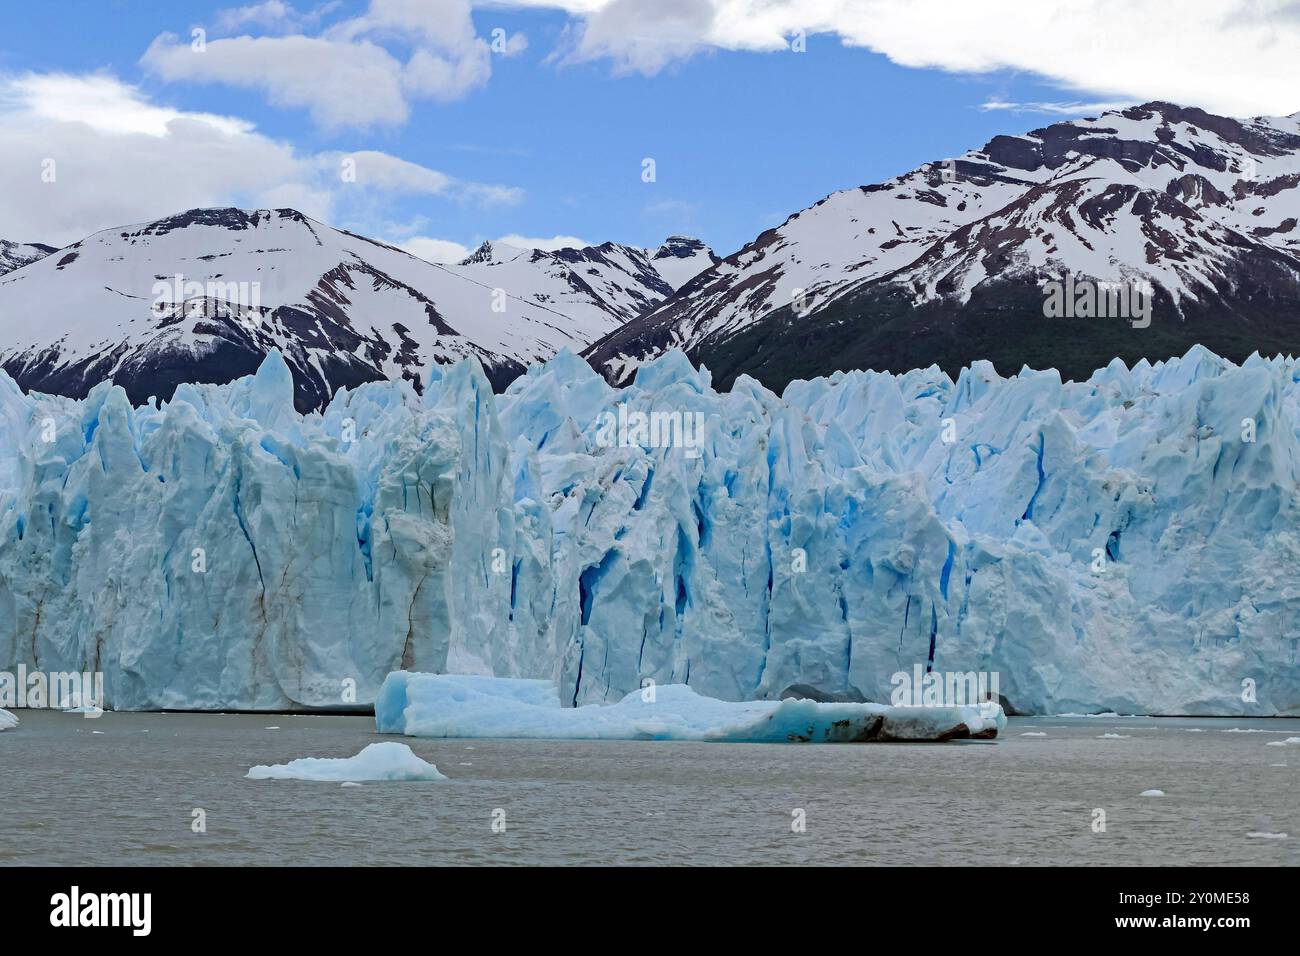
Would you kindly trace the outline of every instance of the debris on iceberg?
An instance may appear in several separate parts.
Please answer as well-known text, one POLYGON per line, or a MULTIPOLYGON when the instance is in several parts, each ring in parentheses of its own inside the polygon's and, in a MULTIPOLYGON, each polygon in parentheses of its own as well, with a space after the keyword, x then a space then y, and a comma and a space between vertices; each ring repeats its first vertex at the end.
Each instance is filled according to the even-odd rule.
POLYGON ((17 726, 19 722, 17 717, 4 709, 0 709, 0 731, 11 729, 17 726))
POLYGON ((252 767, 245 776, 250 779, 299 780, 336 782, 385 781, 436 781, 448 779, 436 767, 414 754, 407 745, 394 742, 378 742, 367 746, 355 756, 344 758, 300 758, 281 765, 260 765, 252 767))
POLYGON ((655 686, 632 692, 617 703, 562 707, 550 681, 394 672, 385 680, 376 703, 377 731, 417 737, 654 740, 726 742, 801 742, 840 743, 906 741, 942 741, 961 738, 993 738, 1007 725, 1001 706, 991 703, 951 707, 890 706, 871 703, 822 702, 789 698, 778 701, 728 702, 702 696, 686 685, 655 686))
POLYGON ((223 385, 181 384, 170 401, 132 407, 122 389, 104 382, 80 400, 23 392, 0 370, 0 671, 102 672, 108 709, 284 710, 366 708, 392 670, 554 680, 564 706, 618 702, 650 680, 725 701, 776 701, 793 695, 831 701, 888 701, 896 673, 993 674, 1012 713, 1113 712, 1261 717, 1300 713, 1300 667, 1292 648, 1300 602, 1300 361, 1286 357, 1229 363, 1199 347, 1170 362, 1113 363, 1081 383, 1028 369, 1008 378, 977 362, 953 380, 936 367, 896 375, 856 371, 790 384, 780 396, 744 375, 725 393, 678 351, 639 367, 633 384, 618 390, 568 351, 530 369, 498 396, 474 360, 430 371, 420 391, 403 379, 340 390, 321 414, 294 411, 292 375, 274 350, 254 375, 223 385))

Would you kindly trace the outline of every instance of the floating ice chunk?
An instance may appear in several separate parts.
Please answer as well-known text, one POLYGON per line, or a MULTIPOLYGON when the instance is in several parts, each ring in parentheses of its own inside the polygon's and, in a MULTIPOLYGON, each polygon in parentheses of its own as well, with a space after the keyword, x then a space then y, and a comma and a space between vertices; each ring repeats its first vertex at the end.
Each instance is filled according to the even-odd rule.
POLYGON ((90 717, 97 717, 102 716, 104 712, 102 708, 94 704, 81 704, 79 705, 66 707, 61 709, 61 713, 80 714, 90 717))
POLYGON ((473 738, 620 739, 763 742, 935 741, 966 737, 995 737, 1007 724, 1001 706, 991 704, 941 708, 899 707, 870 703, 830 703, 801 700, 727 702, 702 696, 686 685, 663 685, 629 694, 616 704, 561 707, 554 686, 550 681, 422 674, 400 671, 386 677, 375 706, 378 732, 424 737, 473 738))
POLYGON ((1097 739, 1130 739, 1130 735, 1124 735, 1113 733, 1104 733, 1106 734, 1099 735, 1097 739))
POLYGON ((346 758, 300 758, 281 765, 261 765, 252 767, 245 776, 250 779, 293 779, 317 781, 434 781, 447 779, 435 766, 415 755, 407 745, 394 742, 371 743, 355 756, 346 758))
POLYGON ((1277 741, 1271 741, 1266 744, 1268 746, 1282 747, 1300 745, 1300 737, 1288 737, 1283 740, 1277 741))
POLYGON ((1159 789, 1148 789, 1139 794, 1140 797, 1162 797, 1166 795, 1164 791, 1159 789))
POLYGON ((0 709, 0 731, 15 728, 19 723, 18 718, 11 713, 3 709, 0 709))
POLYGON ((1246 834, 1247 838, 1270 839, 1287 839, 1289 834, 1280 832, 1252 831, 1246 834))
POLYGON ((1026 737, 1045 737, 1048 735, 1044 732, 1024 732, 1019 736, 1026 737))
POLYGON ((352 788, 361 787, 363 784, 353 781, 344 781, 341 785, 341 787, 346 788, 352 788))

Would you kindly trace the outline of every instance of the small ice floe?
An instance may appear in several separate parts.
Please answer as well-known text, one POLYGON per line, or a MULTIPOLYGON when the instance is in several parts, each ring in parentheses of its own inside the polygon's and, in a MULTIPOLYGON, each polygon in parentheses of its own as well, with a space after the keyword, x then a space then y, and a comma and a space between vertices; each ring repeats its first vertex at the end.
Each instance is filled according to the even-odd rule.
POLYGON ((435 766, 415 755, 407 745, 388 741, 370 744, 355 756, 346 758, 300 758, 281 765, 261 765, 252 767, 245 776, 250 779, 289 779, 338 782, 377 781, 438 781, 447 779, 435 766))
POLYGON ((263 730, 278 730, 282 728, 278 725, 265 726, 263 730))
POLYGON ((1164 791, 1159 789, 1148 789, 1139 794, 1140 797, 1162 797, 1166 795, 1164 791))
POLYGON ((1280 747, 1300 745, 1300 737, 1288 737, 1283 740, 1277 741, 1271 741, 1266 744, 1268 746, 1280 747))
POLYGON ((1019 736, 1026 737, 1045 737, 1048 735, 1044 732, 1024 732, 1019 736))
POLYGON ((362 784, 355 781, 345 781, 341 783, 341 787, 346 788, 358 788, 363 786, 362 784))
POLYGON ((97 717, 102 716, 104 712, 102 708, 93 704, 85 704, 65 707, 61 709, 61 713, 86 715, 88 717, 97 717))
POLYGON ((1247 838, 1266 839, 1287 839, 1289 834, 1277 832, 1257 831, 1251 831, 1246 834, 1247 838))
POLYGON ((92 735, 104 735, 105 732, 95 730, 97 731, 91 731, 92 735))
POLYGON ((1130 739, 1130 735, 1124 735, 1113 733, 1103 733, 1105 734, 1099 735, 1097 739, 1130 739))
POLYGON ((11 729, 19 725, 18 718, 11 713, 3 709, 0 709, 0 731, 11 729))
POLYGON ((1201 733, 1205 732, 1203 728, 1185 728, 1186 732, 1201 733))
POLYGON ((1270 732, 1263 729, 1257 728, 1242 728, 1234 727, 1222 730, 1221 733, 1263 733, 1270 732))

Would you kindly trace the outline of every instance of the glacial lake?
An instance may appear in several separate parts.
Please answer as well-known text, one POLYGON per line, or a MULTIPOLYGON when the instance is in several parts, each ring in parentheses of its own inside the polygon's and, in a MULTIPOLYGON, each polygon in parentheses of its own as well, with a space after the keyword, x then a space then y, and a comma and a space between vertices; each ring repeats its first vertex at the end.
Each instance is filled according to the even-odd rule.
POLYGON ((1230 864, 1295 865, 1300 862, 1300 745, 1281 743, 1300 734, 1299 719, 1268 720, 1094 717, 1013 718, 999 740, 927 744, 804 745, 417 739, 377 736, 371 717, 109 713, 94 719, 48 711, 19 711, 20 727, 0 734, 0 865, 515 864, 1009 864, 1013 865, 1230 864), (451 779, 445 782, 340 784, 244 779, 249 767, 307 756, 350 756, 376 740, 402 740, 451 779), (193 832, 199 809, 207 832, 193 832))

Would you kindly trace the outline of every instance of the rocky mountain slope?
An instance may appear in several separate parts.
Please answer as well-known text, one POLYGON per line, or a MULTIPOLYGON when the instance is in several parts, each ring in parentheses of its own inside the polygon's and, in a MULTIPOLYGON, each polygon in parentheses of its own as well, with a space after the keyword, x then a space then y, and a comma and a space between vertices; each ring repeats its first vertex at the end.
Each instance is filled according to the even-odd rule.
POLYGON ((640 363, 675 346, 712 368, 723 385, 745 371, 777 389, 790 380, 854 367, 904 371, 937 363, 953 374, 972 361, 989 358, 1002 373, 1013 373, 1025 364, 1083 378, 1112 359, 1169 358, 1199 342, 1239 362, 1253 351, 1300 353, 1300 116, 1239 121, 1165 103, 1153 103, 1087 120, 1058 123, 1022 136, 1001 136, 958 158, 924 166, 885 183, 837 192, 761 235, 649 312, 590 347, 586 356, 613 382, 627 381, 640 363), (1091 279, 1150 294, 1150 323, 1137 328, 1123 316, 1046 317, 1045 284, 1068 276, 1091 279))
POLYGON ((52 247, 41 244, 29 244, 13 242, 8 240, 0 239, 0 276, 10 272, 43 258, 56 250, 52 247))
POLYGON ((690 265, 669 253, 669 279, 654 267, 654 253, 613 243, 551 252, 485 245, 461 264, 438 266, 388 245, 324 225, 290 209, 251 210, 197 209, 159 221, 104 231, 0 276, 0 366, 24 388, 82 398, 98 381, 113 380, 137 403, 170 396, 180 382, 222 383, 254 371, 271 348, 281 350, 293 373, 298 408, 321 408, 338 388, 382 378, 404 378, 421 387, 432 367, 472 355, 481 362, 494 386, 502 387, 532 363, 552 356, 561 348, 580 349, 671 295, 690 265))

